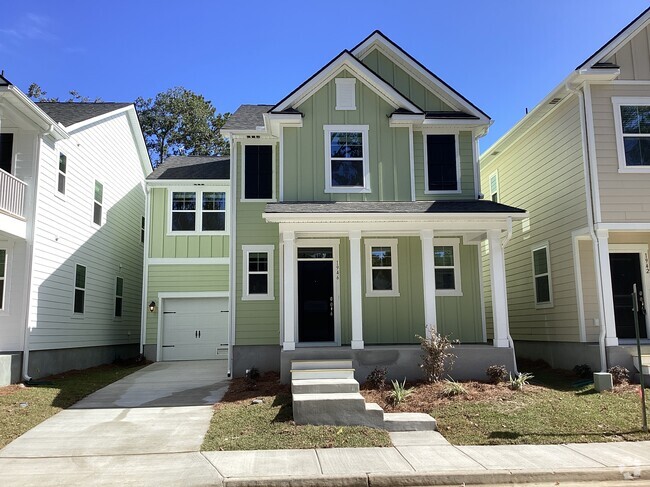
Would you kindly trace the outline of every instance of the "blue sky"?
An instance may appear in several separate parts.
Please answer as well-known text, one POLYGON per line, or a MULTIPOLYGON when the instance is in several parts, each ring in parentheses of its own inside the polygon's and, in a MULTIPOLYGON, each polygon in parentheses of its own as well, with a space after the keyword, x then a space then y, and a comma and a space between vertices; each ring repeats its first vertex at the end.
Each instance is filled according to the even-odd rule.
POLYGON ((524 115, 526 107, 532 108, 574 68, 649 6, 647 0, 516 0, 345 1, 281 1, 275 2, 186 0, 182 2, 123 0, 100 2, 72 0, 61 2, 35 0, 28 2, 6 2, 0 17, 0 66, 8 79, 25 91, 35 81, 51 96, 65 97, 69 89, 108 101, 131 101, 140 96, 150 97, 178 84, 204 95, 213 102, 219 112, 233 111, 242 103, 276 103, 343 49, 351 48, 377 28, 495 119, 489 134, 480 143, 484 150, 524 115))

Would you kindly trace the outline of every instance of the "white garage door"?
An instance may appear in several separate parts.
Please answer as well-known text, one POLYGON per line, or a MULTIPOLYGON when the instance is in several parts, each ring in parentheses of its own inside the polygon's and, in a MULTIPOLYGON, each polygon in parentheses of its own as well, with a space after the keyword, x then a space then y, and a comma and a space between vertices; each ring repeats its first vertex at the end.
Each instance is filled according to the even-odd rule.
POLYGON ((185 360, 228 359, 228 298, 165 298, 163 302, 162 361, 185 360))

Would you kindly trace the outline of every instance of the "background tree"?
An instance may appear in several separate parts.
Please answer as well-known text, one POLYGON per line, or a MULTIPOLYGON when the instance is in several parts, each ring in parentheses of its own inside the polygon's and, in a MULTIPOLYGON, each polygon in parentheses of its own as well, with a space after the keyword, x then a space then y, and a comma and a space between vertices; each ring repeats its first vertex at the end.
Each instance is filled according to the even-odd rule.
MULTIPOLYGON (((57 97, 47 97, 47 92, 42 89, 37 83, 31 83, 28 89, 27 95, 33 100, 39 102, 57 102, 62 101, 57 97)), ((70 98, 63 101, 70 102, 96 102, 94 103, 102 102, 101 98, 90 99, 89 97, 81 95, 77 90, 69 90, 70 98)))
POLYGON ((228 146, 219 132, 221 128, 231 113, 218 114, 211 102, 207 100, 201 95, 195 93, 183 87, 174 87, 151 98, 146 99, 139 97, 135 103, 151 159, 155 166, 162 163, 167 156, 174 155, 228 155, 228 146))

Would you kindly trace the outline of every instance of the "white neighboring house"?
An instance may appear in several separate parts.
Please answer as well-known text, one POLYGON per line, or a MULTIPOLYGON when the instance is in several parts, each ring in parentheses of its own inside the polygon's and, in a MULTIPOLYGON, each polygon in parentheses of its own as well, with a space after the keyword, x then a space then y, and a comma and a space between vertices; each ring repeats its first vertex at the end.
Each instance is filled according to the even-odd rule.
POLYGON ((0 77, 0 385, 44 376, 75 368, 79 369, 137 355, 139 342, 145 199, 144 180, 152 169, 134 105, 125 103, 35 103, 4 77, 0 77))

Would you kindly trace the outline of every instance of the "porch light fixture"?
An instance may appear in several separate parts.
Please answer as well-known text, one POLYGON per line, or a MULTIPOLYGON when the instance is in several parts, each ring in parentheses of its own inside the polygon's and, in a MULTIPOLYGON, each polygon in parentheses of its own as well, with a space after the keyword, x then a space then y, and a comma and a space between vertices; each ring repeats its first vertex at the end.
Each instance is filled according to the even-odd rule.
POLYGON ((151 301, 151 303, 149 305, 149 311, 153 313, 156 309, 156 305, 155 301, 151 301))

